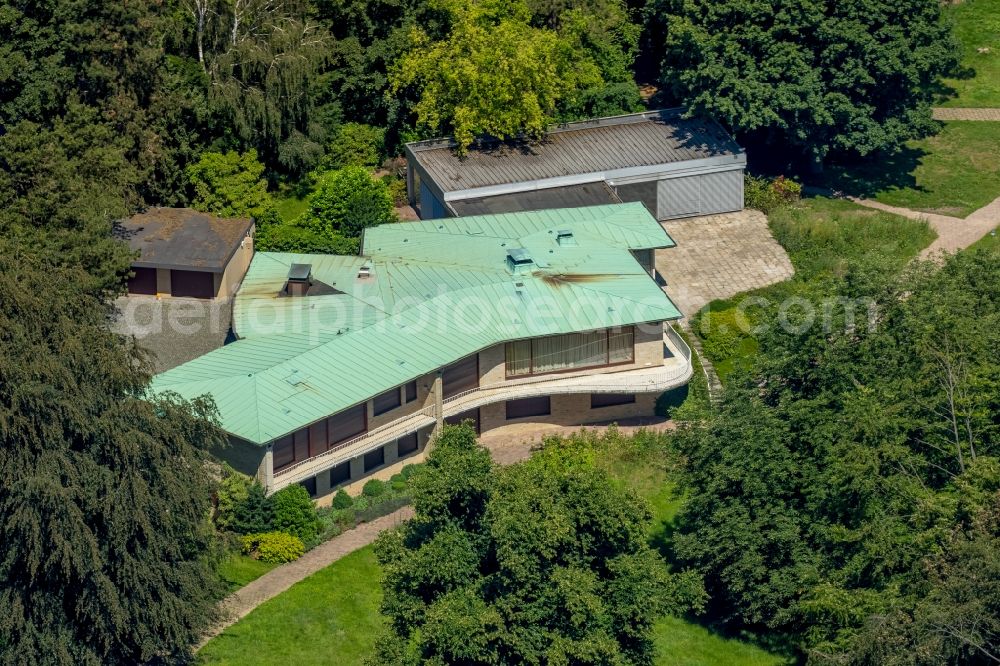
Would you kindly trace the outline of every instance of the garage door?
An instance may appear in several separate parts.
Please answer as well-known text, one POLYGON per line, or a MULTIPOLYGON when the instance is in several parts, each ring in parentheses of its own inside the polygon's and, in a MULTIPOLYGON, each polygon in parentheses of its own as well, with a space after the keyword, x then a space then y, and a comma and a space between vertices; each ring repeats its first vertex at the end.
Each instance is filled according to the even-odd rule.
POLYGON ((657 219, 666 219, 697 215, 702 212, 701 191, 701 176, 689 176, 659 180, 657 186, 657 219))
POLYGON ((128 293, 133 294, 138 294, 155 295, 157 283, 155 268, 148 268, 133 267, 134 276, 128 279, 128 293))
POLYGON ((212 298, 215 296, 214 289, 214 274, 209 272, 193 271, 171 270, 171 295, 177 297, 212 298))

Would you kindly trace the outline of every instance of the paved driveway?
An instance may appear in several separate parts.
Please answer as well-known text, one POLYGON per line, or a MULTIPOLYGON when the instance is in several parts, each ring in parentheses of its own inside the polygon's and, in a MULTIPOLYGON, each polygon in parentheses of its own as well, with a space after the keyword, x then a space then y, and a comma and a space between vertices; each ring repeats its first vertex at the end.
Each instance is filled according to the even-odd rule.
POLYGON ((663 226, 676 242, 677 247, 656 251, 656 268, 667 283, 665 290, 684 315, 688 318, 712 300, 731 297, 739 293, 785 280, 791 277, 794 271, 786 253, 770 233, 765 214, 748 209, 741 212, 706 216, 664 222, 663 226))
POLYGON ((113 326, 114 332, 135 337, 139 347, 150 352, 156 372, 162 372, 223 346, 231 324, 232 300, 206 300, 182 298, 164 298, 159 300, 151 296, 123 296, 116 301, 119 315, 113 326))

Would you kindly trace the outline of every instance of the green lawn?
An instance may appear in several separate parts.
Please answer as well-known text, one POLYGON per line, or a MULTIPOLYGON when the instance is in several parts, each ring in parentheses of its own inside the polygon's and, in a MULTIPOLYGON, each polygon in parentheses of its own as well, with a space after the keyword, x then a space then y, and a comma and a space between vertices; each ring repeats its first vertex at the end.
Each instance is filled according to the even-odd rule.
POLYGON ((220 562, 219 569, 220 576, 227 585, 231 591, 244 586, 277 566, 276 564, 265 563, 237 553, 231 553, 220 562))
POLYGON ((962 45, 962 66, 966 70, 962 78, 946 80, 946 84, 956 92, 957 96, 944 102, 943 106, 966 107, 1000 107, 1000 0, 965 0, 945 8, 946 13, 954 20, 955 33, 962 45), (979 51, 987 48, 986 52, 979 51))
POLYGON ((293 192, 285 196, 275 199, 275 206, 280 216, 284 222, 292 222, 306 211, 308 207, 308 202, 307 197, 298 197, 293 192))
POLYGON ((938 135, 921 140, 909 142, 901 152, 893 156, 870 159, 855 165, 830 167, 824 179, 827 186, 854 195, 874 198, 886 204, 959 217, 964 217, 1000 196, 1000 162, 997 158, 997 148, 1000 144, 1000 122, 952 121, 946 123, 938 135))
POLYGON ((900 269, 935 238, 933 231, 924 223, 863 207, 844 200, 816 197, 804 199, 797 204, 772 212, 769 219, 771 229, 778 241, 788 252, 796 273, 791 280, 739 295, 731 299, 714 301, 693 321, 693 328, 702 340, 702 345, 723 382, 736 369, 752 359, 758 348, 757 341, 739 326, 753 323, 757 305, 744 299, 755 298, 775 306, 802 290, 803 284, 826 276, 842 275, 849 264, 879 256, 886 258, 891 269, 900 269), (735 315, 742 305, 745 318, 741 320, 735 315))
POLYGON ((669 617, 660 621, 656 626, 654 632, 654 639, 657 649, 657 666, 701 666, 710 664, 716 666, 771 666, 786 665, 794 663, 791 659, 780 657, 750 643, 730 638, 725 638, 714 634, 704 627, 678 618, 669 617))
POLYGON ((361 665, 372 649, 375 637, 381 626, 379 570, 372 548, 366 547, 349 555, 292 587, 286 592, 263 604, 209 643, 198 654, 201 664, 228 664, 244 666, 282 664, 294 664, 298 666, 337 664, 342 666, 361 665))

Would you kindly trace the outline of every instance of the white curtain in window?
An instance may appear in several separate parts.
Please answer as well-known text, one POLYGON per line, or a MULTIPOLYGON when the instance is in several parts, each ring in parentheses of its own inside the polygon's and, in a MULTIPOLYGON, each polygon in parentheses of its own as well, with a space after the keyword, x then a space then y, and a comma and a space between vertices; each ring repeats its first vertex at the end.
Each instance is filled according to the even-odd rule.
POLYGON ((609 348, 609 363, 621 363, 632 362, 634 359, 634 328, 632 326, 622 329, 610 331, 608 344, 609 348))
POLYGON ((512 342, 506 344, 506 372, 507 376, 529 375, 531 371, 531 340, 520 340, 512 342))
POLYGON ((562 370, 602 365, 607 362, 607 336, 605 330, 592 333, 582 333, 533 339, 533 372, 538 373, 553 372, 562 370))

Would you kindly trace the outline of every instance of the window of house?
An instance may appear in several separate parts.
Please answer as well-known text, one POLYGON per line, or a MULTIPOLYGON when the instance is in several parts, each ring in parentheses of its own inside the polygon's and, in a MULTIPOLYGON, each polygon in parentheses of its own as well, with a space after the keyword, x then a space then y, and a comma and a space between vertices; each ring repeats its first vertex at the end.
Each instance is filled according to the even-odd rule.
POLYGON ((549 396, 543 396, 506 401, 506 416, 507 420, 541 416, 545 416, 551 414, 551 400, 549 396))
POLYGON ((442 383, 443 397, 448 398, 479 386, 479 378, 478 355, 474 354, 442 369, 442 383))
POLYGON ((559 372, 634 362, 634 327, 608 329, 592 332, 550 336, 510 342, 506 346, 506 376, 512 377, 559 372))
POLYGON ((330 470, 330 483, 331 487, 344 483, 350 480, 351 476, 350 471, 350 461, 339 464, 330 470))
POLYGON ((310 457, 319 455, 327 450, 328 444, 327 421, 325 420, 312 424, 308 429, 309 451, 310 457))
POLYGON ((310 456, 309 449, 309 433, 308 429, 302 429, 293 433, 294 447, 294 458, 297 462, 305 459, 310 456))
POLYGON ((398 387, 377 396, 373 400, 373 413, 377 416, 385 413, 397 408, 401 405, 400 390, 398 387))
POLYGON ((317 493, 317 481, 316 477, 310 477, 300 482, 300 483, 307 491, 311 497, 316 497, 317 493))
POLYGON ((367 411, 366 404, 362 403, 332 416, 327 419, 328 437, 331 446, 361 434, 367 431, 367 411))
POLYGON ((379 448, 364 455, 364 471, 368 472, 384 464, 384 447, 379 447, 379 448))
POLYGON ((591 409, 598 408, 635 403, 635 394, 591 394, 591 409))
POLYGON ((400 456, 408 455, 418 450, 418 438, 417 433, 412 433, 397 440, 398 454, 400 456))
POLYGON ((417 384, 416 380, 406 383, 405 386, 405 402, 408 403, 415 401, 417 398, 417 384))
POLYGON ((272 461, 273 469, 276 471, 295 462, 295 453, 293 441, 293 437, 290 435, 276 441, 272 449, 272 461))

